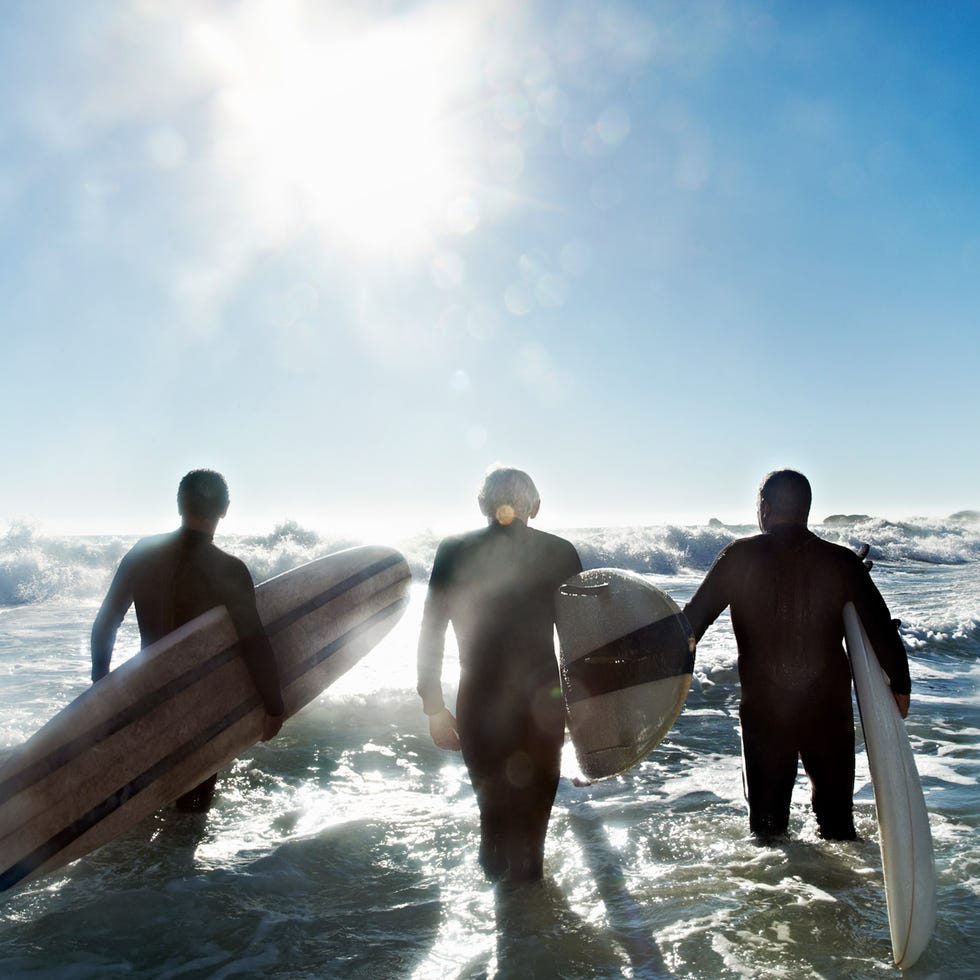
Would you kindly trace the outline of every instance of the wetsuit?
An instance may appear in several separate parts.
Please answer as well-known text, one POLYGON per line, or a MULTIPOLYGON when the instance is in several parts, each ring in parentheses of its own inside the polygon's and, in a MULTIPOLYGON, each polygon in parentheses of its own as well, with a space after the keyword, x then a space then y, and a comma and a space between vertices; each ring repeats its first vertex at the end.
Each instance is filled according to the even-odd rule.
POLYGON ((765 533, 734 542, 722 551, 685 611, 698 640, 728 605, 737 642, 741 696, 740 713, 751 831, 762 836, 785 834, 799 758, 812 784, 812 803, 823 838, 853 839, 854 730, 849 667, 843 647, 843 605, 853 601, 895 694, 908 694, 911 689, 906 651, 883 599, 857 554, 817 537, 803 526, 779 525, 765 533))
MULTIPOLYGON (((123 558, 95 620, 91 640, 93 683, 107 675, 117 632, 131 604, 135 606, 143 649, 182 625, 215 606, 225 605, 240 638, 239 648, 269 714, 280 717, 284 710, 275 657, 257 612, 252 578, 243 562, 217 548, 207 534, 184 528, 175 532, 141 539, 123 558)), ((177 800, 178 809, 200 811, 211 805, 217 773, 177 800)))
POLYGON ((426 714, 435 714, 444 708, 441 673, 446 626, 452 622, 460 653, 460 679, 456 713, 461 749, 479 805, 481 821, 480 862, 489 877, 522 880, 541 878, 547 825, 558 784, 565 720, 554 648, 555 593, 562 583, 582 569, 575 547, 560 537, 534 530, 517 520, 507 526, 497 523, 468 534, 443 540, 435 556, 423 617, 419 648, 419 691, 426 714))

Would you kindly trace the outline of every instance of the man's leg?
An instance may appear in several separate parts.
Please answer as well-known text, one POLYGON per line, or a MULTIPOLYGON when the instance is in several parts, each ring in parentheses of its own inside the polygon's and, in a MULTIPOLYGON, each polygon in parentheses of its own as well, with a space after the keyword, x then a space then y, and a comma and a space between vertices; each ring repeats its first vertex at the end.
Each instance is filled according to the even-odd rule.
POLYGON ((501 744, 497 728, 492 722, 496 720, 493 703, 482 706, 470 685, 461 685, 457 703, 457 722, 462 754, 478 804, 480 816, 480 839, 479 862, 489 880, 498 880, 507 873, 506 842, 509 824, 510 788, 506 773, 507 747, 501 744))
POLYGON ((821 837, 832 840, 855 840, 856 836, 853 820, 853 790, 855 767, 853 714, 849 701, 845 707, 824 715, 810 725, 803 742, 800 756, 811 783, 811 799, 821 837))
POLYGON ((508 879, 516 881, 533 881, 543 878, 543 864, 545 844, 550 815, 559 782, 561 743, 552 741, 550 745, 540 743, 532 747, 532 752, 521 749, 512 754, 508 773, 511 782, 507 834, 508 879))
POLYGON ((560 697, 552 697, 552 691, 557 688, 558 681, 549 677, 526 706, 516 727, 520 745, 511 755, 508 764, 513 799, 509 859, 509 876, 511 880, 529 881, 542 879, 545 843, 550 816, 560 777, 561 756, 565 727, 564 704, 560 697))
POLYGON ((505 877, 508 869, 507 845, 510 821, 507 802, 508 790, 500 774, 482 774, 470 769, 470 776, 478 804, 480 815, 480 833, 479 862, 488 880, 495 881, 505 877))
POLYGON ((749 807, 750 831, 760 837, 772 837, 784 835, 788 830, 790 804, 798 767, 798 749, 789 733, 780 729, 773 721, 755 715, 748 717, 742 711, 742 737, 744 768, 749 807))
POLYGON ((209 810, 213 802, 218 774, 213 774, 193 789, 184 794, 177 799, 175 804, 178 811, 189 813, 204 813, 209 810))

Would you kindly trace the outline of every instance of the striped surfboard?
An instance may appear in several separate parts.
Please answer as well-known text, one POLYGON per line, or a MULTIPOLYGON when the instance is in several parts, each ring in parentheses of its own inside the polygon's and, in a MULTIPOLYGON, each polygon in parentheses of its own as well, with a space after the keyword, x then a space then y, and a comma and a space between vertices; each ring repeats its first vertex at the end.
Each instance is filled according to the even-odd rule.
MULTIPOLYGON (((265 711, 237 647, 237 635, 223 606, 194 619, 130 659, 76 699, 9 756, 0 769, 0 892, 54 870, 110 841, 232 760, 260 739, 265 711)), ((403 555, 389 547, 365 546, 327 556, 276 577, 256 587, 256 604, 276 654, 287 717, 297 712, 359 661, 394 626, 407 604, 411 575, 403 555)))
POLYGON ((570 735, 582 773, 590 779, 602 779, 623 772, 643 759, 662 739, 680 713, 690 686, 694 663, 695 639, 686 618, 669 596, 638 575, 621 570, 604 568, 582 572, 560 588, 556 603, 556 622, 560 645, 560 666, 570 735))

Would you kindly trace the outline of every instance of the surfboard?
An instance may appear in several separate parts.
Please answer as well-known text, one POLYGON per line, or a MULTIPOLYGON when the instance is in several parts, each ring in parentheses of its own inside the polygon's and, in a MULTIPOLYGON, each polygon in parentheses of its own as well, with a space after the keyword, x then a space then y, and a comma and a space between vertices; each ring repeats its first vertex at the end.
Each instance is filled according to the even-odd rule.
POLYGON ((556 603, 556 622, 560 646, 560 667, 570 735, 582 773, 590 779, 603 779, 625 771, 641 760, 660 742, 680 713, 690 686, 694 663, 695 641, 691 628, 675 601, 640 576, 623 570, 603 568, 582 572, 560 587, 556 603))
POLYGON ((928 943, 934 928, 936 913, 936 880, 932 840, 922 788, 905 725, 896 705, 885 673, 878 662, 860 619, 852 603, 847 603, 843 612, 847 649, 850 660, 874 794, 893 956, 896 966, 905 971, 916 962, 928 943))
MULTIPOLYGON (((210 610, 137 654, 78 697, 8 757, 0 769, 0 892, 52 871, 106 843, 213 774, 261 738, 265 711, 237 646, 237 635, 224 606, 210 610)), ((407 604, 411 575, 403 555, 388 547, 364 546, 327 556, 275 577, 256 587, 256 603, 276 655, 287 717, 296 713, 362 658, 394 626, 407 604)))

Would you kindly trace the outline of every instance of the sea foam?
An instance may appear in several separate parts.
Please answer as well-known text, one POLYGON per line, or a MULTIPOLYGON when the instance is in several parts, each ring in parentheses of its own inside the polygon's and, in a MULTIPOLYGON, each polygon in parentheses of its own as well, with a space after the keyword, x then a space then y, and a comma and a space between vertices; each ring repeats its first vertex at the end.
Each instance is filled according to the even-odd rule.
MULTIPOLYGON (((59 598, 94 599, 102 596, 120 559, 137 538, 117 535, 49 536, 26 522, 13 522, 0 537, 0 606, 25 605, 59 598)), ((750 526, 727 526, 714 521, 701 526, 664 525, 576 528, 558 531, 576 544, 585 568, 614 567, 651 575, 701 577, 725 545, 756 530, 750 526)), ((980 522, 967 517, 960 519, 916 519, 900 522, 864 517, 812 526, 820 536, 855 549, 867 542, 874 562, 962 565, 980 561, 980 522)), ((416 581, 427 580, 439 537, 428 530, 407 538, 381 542, 358 539, 345 534, 317 531, 286 519, 264 535, 217 536, 216 544, 244 559, 257 583, 314 559, 358 544, 386 543, 404 552, 416 581)))

